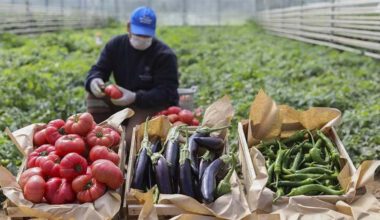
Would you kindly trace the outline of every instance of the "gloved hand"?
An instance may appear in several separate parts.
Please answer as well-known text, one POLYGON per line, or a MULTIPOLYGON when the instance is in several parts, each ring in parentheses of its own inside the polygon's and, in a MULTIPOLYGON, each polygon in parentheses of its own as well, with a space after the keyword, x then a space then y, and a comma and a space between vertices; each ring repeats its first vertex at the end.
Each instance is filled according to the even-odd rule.
POLYGON ((105 94, 102 90, 102 86, 104 89, 104 81, 100 78, 95 78, 91 80, 90 85, 90 89, 93 95, 97 97, 97 98, 101 98, 105 96, 105 94))
POLYGON ((126 89, 119 86, 117 86, 119 89, 123 94, 123 96, 121 98, 117 99, 111 99, 111 102, 115 105, 122 106, 126 106, 131 104, 135 101, 136 97, 136 93, 135 93, 131 91, 126 89))

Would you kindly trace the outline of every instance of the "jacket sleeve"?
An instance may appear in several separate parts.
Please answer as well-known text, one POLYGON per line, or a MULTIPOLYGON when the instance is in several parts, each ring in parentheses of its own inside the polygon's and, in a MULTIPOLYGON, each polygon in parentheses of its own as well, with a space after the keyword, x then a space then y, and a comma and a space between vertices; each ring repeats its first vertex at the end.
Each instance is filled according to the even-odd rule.
POLYGON ((166 107, 170 105, 177 105, 179 97, 177 89, 179 84, 178 80, 178 76, 177 59, 175 55, 170 53, 171 54, 165 53, 157 60, 157 65, 154 70, 153 77, 154 88, 146 91, 140 90, 136 92, 136 98, 135 103, 138 107, 143 108, 158 107, 156 106, 166 107))
POLYGON ((112 59, 113 61, 115 47, 116 47, 114 39, 107 43, 103 49, 97 62, 97 63, 92 66, 87 75, 85 82, 85 87, 88 92, 92 92, 90 90, 90 86, 91 80, 95 78, 99 78, 103 79, 104 82, 108 82, 110 75, 113 70, 113 64, 112 59))

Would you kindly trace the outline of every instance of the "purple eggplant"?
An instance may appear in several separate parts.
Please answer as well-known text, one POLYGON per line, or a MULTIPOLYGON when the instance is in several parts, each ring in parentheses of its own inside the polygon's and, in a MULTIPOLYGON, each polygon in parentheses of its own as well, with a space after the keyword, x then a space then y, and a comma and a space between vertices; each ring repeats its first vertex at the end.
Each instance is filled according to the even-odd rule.
POLYGON ((186 145, 181 148, 181 149, 179 165, 180 169, 180 193, 191 197, 195 198, 194 183, 194 179, 192 173, 189 156, 189 152, 186 145))
POLYGON ((199 167, 199 174, 198 179, 201 180, 204 172, 206 168, 210 165, 214 158, 214 153, 213 153, 208 150, 207 150, 201 158, 200 164, 199 167))
POLYGON ((174 191, 177 192, 178 186, 178 175, 177 175, 179 159, 179 151, 180 151, 179 147, 179 143, 176 139, 175 141, 168 141, 167 144, 165 151, 165 157, 167 161, 169 166, 170 176, 172 180, 173 186, 174 191))
POLYGON ((147 153, 147 149, 142 147, 136 160, 134 171, 134 174, 131 186, 131 188, 142 190, 145 190, 146 188, 146 178, 147 176, 145 171, 149 164, 149 159, 147 153))
POLYGON ((159 153, 154 153, 151 157, 152 163, 154 170, 156 178, 156 180, 160 193, 165 194, 173 194, 172 182, 170 177, 170 173, 168 164, 165 158, 159 153))
POLYGON ((182 126, 178 126, 171 129, 170 129, 169 133, 165 142, 165 152, 164 156, 167 161, 169 166, 170 174, 172 180, 174 193, 178 193, 178 180, 179 164, 178 166, 179 160, 180 149, 179 142, 179 133, 182 126))
POLYGON ((147 118, 145 123, 144 130, 144 135, 138 155, 135 164, 134 171, 134 175, 132 181, 131 187, 137 189, 144 190, 146 189, 146 185, 147 179, 146 179, 149 168, 149 157, 151 154, 151 152, 149 139, 147 130, 148 126, 148 118, 147 118))
POLYGON ((206 133, 198 133, 196 132, 190 136, 188 140, 189 142, 188 147, 190 155, 190 161, 192 170, 194 174, 194 175, 198 176, 199 174, 199 166, 198 149, 198 145, 193 138, 200 137, 207 135, 206 133))
POLYGON ((228 164, 231 159, 232 158, 228 155, 223 155, 212 162, 206 169, 203 175, 201 183, 201 191, 203 199, 205 203, 210 203, 214 201, 215 200, 216 188, 216 176, 221 167, 227 164, 228 164))
POLYGON ((224 141, 222 138, 216 137, 195 137, 194 140, 198 145, 207 149, 211 151, 219 151, 223 149, 224 145, 224 141))
MULTIPOLYGON (((147 185, 148 189, 152 188, 155 184, 156 185, 155 173, 154 172, 151 160, 150 161, 150 157, 148 163, 148 170, 146 180, 147 178, 147 185)), ((161 149, 162 148, 160 139, 158 139, 151 145, 151 149, 152 153, 155 153, 160 151, 161 149)))
POLYGON ((156 153, 160 151, 161 151, 162 147, 160 139, 157 139, 151 146, 152 153, 156 153))
POLYGON ((224 129, 230 127, 228 126, 224 126, 226 127, 213 128, 203 127, 199 127, 189 138, 188 147, 190 154, 190 160, 192 169, 195 176, 199 176, 199 166, 198 149, 198 145, 196 141, 195 142, 195 138, 201 137, 205 137, 209 135, 212 132, 224 129))

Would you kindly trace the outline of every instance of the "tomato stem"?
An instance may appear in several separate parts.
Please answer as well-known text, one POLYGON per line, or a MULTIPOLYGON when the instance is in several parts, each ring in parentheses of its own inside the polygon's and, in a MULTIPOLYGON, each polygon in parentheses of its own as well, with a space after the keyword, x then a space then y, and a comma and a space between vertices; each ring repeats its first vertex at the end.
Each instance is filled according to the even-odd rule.
POLYGON ((75 164, 74 166, 74 170, 77 172, 81 172, 82 170, 82 166, 79 164, 75 164))

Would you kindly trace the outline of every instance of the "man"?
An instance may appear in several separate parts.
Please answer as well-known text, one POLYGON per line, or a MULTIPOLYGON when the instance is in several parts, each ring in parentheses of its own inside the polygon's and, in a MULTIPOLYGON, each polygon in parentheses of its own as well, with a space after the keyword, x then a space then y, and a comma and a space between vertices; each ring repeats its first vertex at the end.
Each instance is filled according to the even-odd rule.
POLYGON ((156 16, 153 10, 147 7, 140 7, 134 10, 127 25, 128 34, 120 35, 113 38, 106 44, 97 62, 89 71, 85 83, 85 88, 90 93, 87 100, 87 106, 88 112, 92 113, 96 122, 98 123, 106 119, 112 114, 127 107, 135 110, 135 115, 131 118, 123 123, 126 127, 126 132, 127 149, 129 149, 131 138, 132 129, 136 125, 144 122, 147 116, 151 116, 169 106, 178 104, 178 78, 177 59, 175 54, 167 45, 155 38, 156 20, 156 16), (116 83, 124 95, 118 99, 108 99, 103 92, 104 85, 109 79, 112 72, 116 83))

